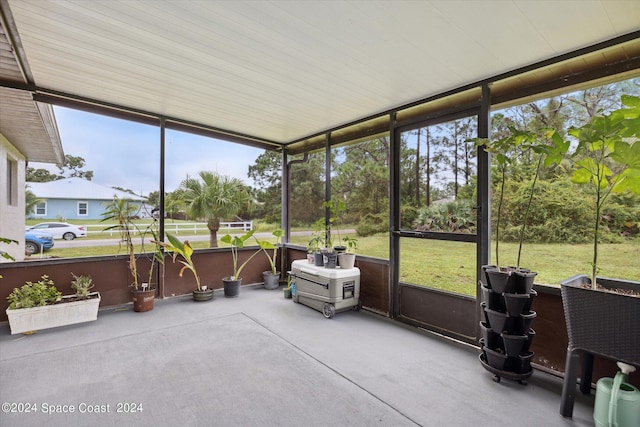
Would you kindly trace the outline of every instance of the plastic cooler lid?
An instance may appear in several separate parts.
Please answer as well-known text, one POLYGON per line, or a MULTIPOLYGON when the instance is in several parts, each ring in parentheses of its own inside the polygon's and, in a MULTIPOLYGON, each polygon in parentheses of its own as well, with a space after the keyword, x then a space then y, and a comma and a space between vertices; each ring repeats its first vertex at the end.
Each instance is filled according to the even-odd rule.
POLYGON ((297 275, 301 272, 321 277, 333 279, 345 278, 359 276, 360 270, 355 267, 351 269, 342 269, 338 267, 333 269, 315 265, 310 263, 305 259, 303 260, 296 260, 292 262, 292 269, 297 275))

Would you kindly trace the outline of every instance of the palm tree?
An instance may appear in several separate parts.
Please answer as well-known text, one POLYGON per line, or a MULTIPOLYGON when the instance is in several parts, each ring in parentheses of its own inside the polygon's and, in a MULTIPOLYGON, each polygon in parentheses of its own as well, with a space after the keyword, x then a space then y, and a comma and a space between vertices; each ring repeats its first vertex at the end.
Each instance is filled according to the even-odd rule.
POLYGON ((217 247, 217 233, 220 227, 220 221, 234 216, 249 205, 251 201, 251 197, 246 187, 240 179, 222 175, 209 171, 201 171, 198 178, 187 178, 181 183, 181 187, 184 191, 183 196, 189 216, 194 219, 203 219, 207 221, 207 226, 210 232, 210 247, 217 247))

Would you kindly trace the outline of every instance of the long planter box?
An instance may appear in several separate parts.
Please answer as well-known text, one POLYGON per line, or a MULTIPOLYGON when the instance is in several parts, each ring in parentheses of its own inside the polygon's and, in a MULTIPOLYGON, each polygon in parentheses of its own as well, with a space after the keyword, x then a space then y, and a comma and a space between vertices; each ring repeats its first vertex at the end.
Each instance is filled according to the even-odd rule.
MULTIPOLYGON (((590 279, 584 275, 578 275, 561 282, 561 289, 569 340, 569 348, 584 350, 594 354, 635 365, 640 365, 640 298, 632 296, 606 292, 584 288, 583 285, 590 285, 590 279)), ((610 289, 623 289, 640 291, 640 283, 638 282, 598 277, 598 284, 610 289)))
MULTIPOLYGON (((57 304, 38 307, 6 310, 11 330, 11 334, 15 334, 80 323, 97 320, 98 307, 101 299, 99 293, 92 293, 98 297, 83 300, 57 303, 57 304)), ((63 296, 62 299, 68 298, 72 298, 75 296, 63 296)))

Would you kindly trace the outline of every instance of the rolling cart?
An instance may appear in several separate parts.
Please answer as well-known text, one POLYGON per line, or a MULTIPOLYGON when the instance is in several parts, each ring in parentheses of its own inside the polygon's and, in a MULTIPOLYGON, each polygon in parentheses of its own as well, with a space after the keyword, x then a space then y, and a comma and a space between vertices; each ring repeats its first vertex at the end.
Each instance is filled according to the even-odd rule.
POLYGON ((360 270, 356 268, 347 269, 318 267, 310 263, 306 260, 296 260, 292 262, 292 269, 289 273, 293 282, 292 291, 292 298, 294 302, 303 304, 321 312, 327 318, 331 318, 338 312, 350 309, 359 310, 360 306, 359 298, 360 292, 360 270))

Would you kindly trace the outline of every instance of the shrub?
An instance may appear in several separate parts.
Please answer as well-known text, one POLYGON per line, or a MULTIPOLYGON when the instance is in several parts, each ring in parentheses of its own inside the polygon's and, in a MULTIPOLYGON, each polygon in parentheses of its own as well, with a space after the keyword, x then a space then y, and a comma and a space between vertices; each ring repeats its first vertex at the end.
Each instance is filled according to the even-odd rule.
POLYGON ((28 282, 20 288, 15 288, 7 298, 9 305, 9 309, 15 309, 26 308, 49 305, 54 303, 60 299, 62 294, 55 286, 53 281, 47 275, 43 275, 39 281, 35 282, 28 282))
POLYGON ((373 235, 378 233, 387 232, 389 229, 389 219, 387 214, 366 214, 360 221, 356 227, 356 233, 360 236, 364 237, 373 235))
POLYGON ((426 208, 419 209, 417 217, 413 228, 420 231, 448 232, 455 233, 475 233, 476 229, 476 211, 473 203, 469 200, 456 200, 451 202, 434 204, 426 208))

